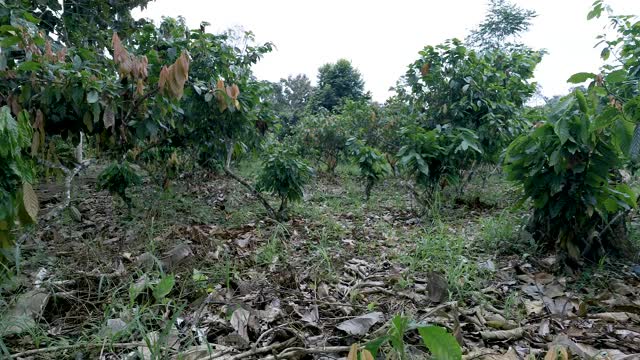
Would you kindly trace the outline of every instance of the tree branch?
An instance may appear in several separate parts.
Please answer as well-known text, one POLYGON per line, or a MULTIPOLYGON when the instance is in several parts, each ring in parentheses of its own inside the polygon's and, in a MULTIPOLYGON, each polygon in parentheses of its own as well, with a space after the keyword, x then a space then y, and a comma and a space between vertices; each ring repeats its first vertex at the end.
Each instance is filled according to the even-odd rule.
POLYGON ((229 176, 241 184, 251 192, 255 197, 259 199, 269 214, 269 216, 275 219, 279 219, 278 214, 262 195, 256 189, 243 179, 232 172, 228 167, 224 167, 224 172, 229 176))
MULTIPOLYGON (((66 345, 49 347, 45 348, 35 349, 29 350, 11 355, 9 357, 13 359, 22 358, 43 353, 82 348, 99 348, 104 345, 101 343, 90 343, 86 344, 82 344, 66 345)), ((132 348, 143 346, 146 347, 147 345, 141 342, 137 342, 133 343, 115 343, 110 345, 111 348, 123 349, 132 348)))
POLYGON ((75 168, 71 169, 71 170, 63 166, 58 164, 54 164, 45 160, 39 160, 40 163, 45 165, 51 168, 57 168, 63 171, 66 175, 65 180, 65 194, 63 202, 57 207, 53 209, 42 218, 46 221, 48 221, 57 216, 65 209, 70 205, 71 199, 71 187, 73 178, 81 171, 87 167, 95 161, 93 159, 89 159, 77 164, 75 168))

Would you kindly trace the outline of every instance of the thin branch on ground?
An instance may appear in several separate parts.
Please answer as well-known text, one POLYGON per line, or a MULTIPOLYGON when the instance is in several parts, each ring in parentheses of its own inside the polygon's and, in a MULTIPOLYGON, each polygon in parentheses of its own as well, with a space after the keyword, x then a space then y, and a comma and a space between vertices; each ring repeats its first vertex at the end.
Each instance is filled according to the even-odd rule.
MULTIPOLYGON (((10 358, 16 359, 18 358, 31 356, 45 353, 76 349, 83 348, 102 348, 104 344, 100 343, 88 343, 84 344, 78 344, 68 345, 54 346, 45 348, 35 349, 29 350, 11 355, 10 358)), ((108 348, 119 349, 125 349, 138 347, 142 346, 146 346, 146 344, 139 342, 135 342, 133 343, 118 343, 110 344, 108 348)))
POLYGON ((46 222, 50 220, 57 216, 70 205, 71 201, 71 192, 72 182, 73 178, 95 161, 93 159, 89 159, 81 162, 80 164, 77 164, 75 168, 69 169, 59 164, 54 164, 45 160, 40 160, 40 164, 41 163, 51 168, 57 168, 61 170, 65 173, 65 187, 64 198, 61 204, 47 213, 43 218, 46 222))
POLYGON ((262 195, 252 186, 246 181, 232 172, 228 167, 224 167, 224 172, 229 176, 241 184, 251 192, 263 205, 267 211, 270 217, 275 219, 279 219, 278 214, 262 195))

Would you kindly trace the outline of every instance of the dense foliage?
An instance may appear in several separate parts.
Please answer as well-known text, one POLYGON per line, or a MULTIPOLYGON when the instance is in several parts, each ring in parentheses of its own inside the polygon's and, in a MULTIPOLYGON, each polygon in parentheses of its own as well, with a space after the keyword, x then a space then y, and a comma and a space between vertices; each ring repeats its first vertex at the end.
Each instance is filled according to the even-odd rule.
POLYGON ((472 30, 466 41, 473 46, 484 50, 499 49, 508 49, 523 46, 516 41, 522 33, 527 32, 531 25, 531 21, 537 16, 536 12, 532 10, 522 8, 505 0, 490 0, 488 10, 484 20, 476 29, 472 30))
POLYGON ((505 169, 510 179, 522 183, 524 190, 524 198, 533 200, 534 213, 532 221, 534 236, 550 248, 557 247, 567 253, 572 260, 579 261, 585 256, 603 255, 606 249, 612 249, 611 242, 622 241, 620 233, 612 231, 621 224, 614 223, 615 215, 636 206, 635 194, 627 184, 622 183, 619 170, 622 166, 624 140, 629 138, 631 130, 621 117, 619 111, 614 107, 599 104, 593 92, 586 97, 579 89, 574 94, 562 100, 546 122, 530 133, 517 138, 509 147, 505 161, 505 169))
POLYGON ((526 101, 535 92, 536 84, 529 82, 537 65, 541 59, 541 52, 526 49, 514 50, 509 52, 498 50, 479 52, 464 46, 461 41, 455 39, 436 46, 427 46, 420 53, 420 58, 410 66, 405 78, 408 89, 407 99, 421 125, 427 128, 448 124, 473 130, 478 135, 485 161, 496 162, 501 152, 511 140, 530 124, 519 115, 526 101))
POLYGON ((38 203, 31 185, 33 181, 33 173, 28 160, 22 154, 30 146, 31 130, 28 114, 24 111, 19 112, 17 120, 11 115, 9 107, 3 106, 0 110, 0 156, 0 265, 5 264, 5 259, 10 257, 8 251, 11 245, 11 232, 14 227, 16 220, 23 224, 35 223, 38 210, 38 203))
POLYGON ((359 71, 346 59, 341 59, 334 63, 324 64, 318 71, 317 87, 314 91, 310 100, 310 104, 311 110, 315 112, 323 109, 331 111, 348 99, 351 100, 361 100, 369 97, 364 90, 364 81, 359 71))
POLYGON ((459 170, 467 160, 469 156, 474 156, 481 153, 477 139, 474 133, 468 129, 446 126, 439 126, 432 130, 427 130, 418 126, 404 127, 402 133, 404 144, 399 151, 397 156, 404 171, 413 178, 414 182, 420 187, 419 191, 414 190, 414 194, 423 205, 427 205, 436 191, 452 183, 457 183, 459 178, 459 170))
POLYGON ((344 123, 340 115, 323 112, 323 113, 308 116, 301 121, 296 130, 296 139, 303 154, 311 157, 324 164, 328 173, 333 174, 341 158, 345 155, 346 143, 349 137, 344 123))
POLYGON ((131 198, 127 193, 127 189, 131 187, 142 183, 142 179, 137 172, 133 169, 129 163, 125 161, 126 162, 114 162, 99 174, 97 186, 101 190, 107 190, 112 194, 117 195, 122 199, 129 210, 133 207, 133 202, 131 198))
POLYGON ((304 187, 309 180, 313 170, 303 161, 299 159, 288 149, 280 147, 273 147, 263 161, 263 167, 257 181, 256 188, 260 191, 267 191, 277 196, 280 200, 280 206, 278 210, 278 215, 286 219, 286 212, 289 203, 302 200, 304 187))
POLYGON ((360 175, 365 184, 365 199, 368 201, 370 197, 373 186, 386 176, 391 174, 391 168, 386 159, 380 151, 363 143, 355 138, 350 138, 347 142, 347 146, 354 157, 358 165, 360 171, 360 175))

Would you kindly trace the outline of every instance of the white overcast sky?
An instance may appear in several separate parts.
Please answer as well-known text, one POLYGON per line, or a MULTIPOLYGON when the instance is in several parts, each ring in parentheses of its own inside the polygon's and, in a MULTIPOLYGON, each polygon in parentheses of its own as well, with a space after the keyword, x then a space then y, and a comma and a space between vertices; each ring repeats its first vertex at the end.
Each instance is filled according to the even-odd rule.
MULTIPOLYGON (((147 9, 134 15, 159 21, 162 16, 185 16, 189 28, 197 28, 202 20, 213 24, 206 30, 217 32, 236 26, 253 31, 260 42, 271 41, 278 47, 253 67, 257 78, 274 81, 292 74, 305 73, 315 83, 318 69, 322 64, 344 58, 351 60, 364 76, 366 90, 372 91, 374 100, 382 102, 390 95, 389 89, 406 70, 407 65, 417 59, 417 53, 426 45, 434 45, 453 37, 462 38, 484 18, 487 0, 424 0, 420 1, 400 0, 389 1, 343 0, 302 1, 298 0, 244 0, 224 1, 202 0, 157 0, 150 3, 147 9)), ((595 37, 602 32, 606 19, 586 21, 586 16, 594 0, 515 0, 520 6, 535 10, 538 14, 530 31, 522 38, 526 44, 536 49, 545 48, 548 52, 536 70, 536 80, 542 87, 544 95, 551 96, 566 93, 569 87, 565 80, 573 73, 583 71, 596 71, 601 63, 598 49, 594 49, 595 37)), ((607 0, 617 14, 640 15, 640 0, 607 0)))

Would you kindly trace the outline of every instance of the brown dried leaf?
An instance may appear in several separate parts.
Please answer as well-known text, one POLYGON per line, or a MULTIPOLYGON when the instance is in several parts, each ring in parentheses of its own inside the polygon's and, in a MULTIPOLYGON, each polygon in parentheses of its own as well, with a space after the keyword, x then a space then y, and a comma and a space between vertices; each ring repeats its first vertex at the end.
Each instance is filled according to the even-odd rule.
POLYGON ((39 209, 39 205, 37 196, 35 192, 30 184, 24 181, 22 189, 23 191, 23 206, 32 223, 37 221, 37 216, 39 209))
POLYGON ((64 62, 66 57, 67 52, 67 48, 65 47, 61 48, 56 54, 58 62, 64 62))
POLYGON ((481 337, 485 340, 492 341, 498 341, 513 340, 518 339, 523 337, 524 333, 524 328, 521 327, 510 330, 486 331, 480 332, 481 337))
POLYGON ((237 100, 239 93, 239 88, 236 83, 231 86, 227 86, 226 88, 226 92, 229 97, 235 100, 237 100))
POLYGON ((34 132, 33 133, 31 147, 31 156, 33 156, 37 155, 39 147, 40 141, 40 136, 38 132, 36 131, 34 132))
POLYGON ((633 314, 631 314, 623 312, 606 312, 604 313, 600 313, 591 315, 591 317, 599 319, 610 322, 625 322, 629 321, 633 314))
POLYGON ((126 61, 130 61, 130 56, 127 50, 123 47, 120 39, 117 33, 114 31, 112 38, 112 45, 114 53, 114 62, 117 64, 121 64, 126 61))
POLYGON ((242 308, 237 308, 233 313, 230 321, 231 325, 242 338, 248 342, 250 341, 248 334, 247 326, 249 321, 250 313, 249 311, 242 308))
POLYGON ((430 63, 427 63, 423 65, 420 70, 423 77, 429 74, 431 65, 430 63))
POLYGON ((136 83, 136 94, 140 95, 138 96, 143 96, 144 94, 144 80, 140 78, 139 77, 136 83))
POLYGON ((448 282, 444 276, 436 272, 430 272, 428 275, 427 291, 429 300, 439 303, 444 301, 448 299, 449 293, 448 286, 448 282))
POLYGON ((158 87, 160 88, 161 92, 165 93, 165 88, 167 80, 169 77, 169 71, 167 67, 168 66, 163 66, 160 72, 159 76, 158 87))
POLYGON ((106 106, 103 114, 103 123, 105 127, 105 129, 109 129, 109 128, 114 126, 115 124, 115 117, 114 113, 113 108, 111 105, 107 105, 109 106, 106 106))
POLYGON ((47 39, 45 43, 45 58, 49 61, 53 62, 57 60, 57 58, 54 54, 52 50, 51 43, 49 39, 47 39))
POLYGON ((8 98, 8 102, 10 106, 12 112, 14 116, 18 115, 22 109, 18 101, 18 96, 13 95, 15 94, 10 94, 8 98))
POLYGON ((350 350, 347 357, 347 360, 358 360, 358 344, 355 344, 355 343, 351 345, 350 350))
POLYGON ((375 324, 383 319, 383 314, 380 312, 375 312, 367 314, 345 321, 335 326, 339 329, 351 335, 357 336, 361 336, 366 335, 370 328, 375 324))
POLYGON ((226 93, 224 82, 223 80, 218 80, 216 86, 217 91, 216 92, 216 98, 218 102, 218 106, 220 111, 223 112, 226 108, 227 110, 227 103, 225 97, 223 93, 224 92, 226 93))
POLYGON ((568 352, 566 347, 561 345, 555 345, 551 347, 547 353, 544 358, 544 360, 568 360, 569 358, 568 352))

